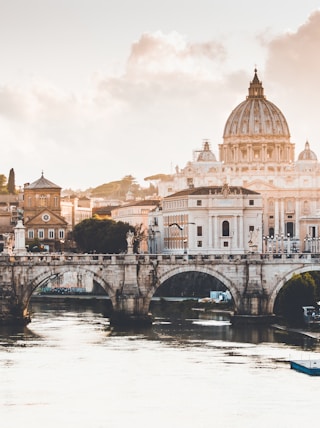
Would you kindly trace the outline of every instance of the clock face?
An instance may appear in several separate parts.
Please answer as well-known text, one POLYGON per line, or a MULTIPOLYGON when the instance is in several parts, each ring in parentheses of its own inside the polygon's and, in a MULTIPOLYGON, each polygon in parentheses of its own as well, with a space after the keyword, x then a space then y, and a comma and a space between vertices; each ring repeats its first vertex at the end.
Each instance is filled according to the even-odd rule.
POLYGON ((42 215, 42 220, 46 222, 48 222, 50 219, 50 215, 46 213, 42 215))

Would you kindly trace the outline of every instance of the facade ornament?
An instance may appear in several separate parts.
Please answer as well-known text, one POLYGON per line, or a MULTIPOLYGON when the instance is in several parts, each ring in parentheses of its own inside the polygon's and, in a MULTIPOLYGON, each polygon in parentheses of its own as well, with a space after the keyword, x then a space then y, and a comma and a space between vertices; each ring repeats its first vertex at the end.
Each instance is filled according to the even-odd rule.
POLYGON ((228 184, 226 183, 225 183, 222 188, 221 193, 222 193, 224 197, 228 197, 228 196, 230 193, 230 189, 228 184))

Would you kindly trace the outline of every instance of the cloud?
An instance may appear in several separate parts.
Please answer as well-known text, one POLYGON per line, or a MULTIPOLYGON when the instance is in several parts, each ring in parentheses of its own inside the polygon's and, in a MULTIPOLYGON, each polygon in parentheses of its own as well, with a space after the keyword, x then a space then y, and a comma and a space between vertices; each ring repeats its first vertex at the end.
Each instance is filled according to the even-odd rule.
POLYGON ((314 145, 320 141, 320 127, 319 122, 320 100, 319 96, 320 92, 320 58, 318 54, 320 50, 320 11, 317 11, 310 15, 309 19, 294 32, 288 32, 275 38, 269 43, 268 50, 268 55, 265 70, 267 79, 272 82, 272 92, 278 101, 280 107, 287 118, 293 139, 293 142, 299 143, 299 150, 307 139, 311 139, 310 143, 314 145))
POLYGON ((159 31, 154 33, 144 33, 137 42, 132 45, 132 49, 128 61, 127 68, 127 72, 135 75, 138 73, 144 75, 148 74, 173 73, 202 73, 204 69, 203 64, 204 60, 212 64, 224 62, 226 55, 225 49, 222 44, 213 41, 202 43, 190 43, 181 35, 176 32, 165 34, 159 31))

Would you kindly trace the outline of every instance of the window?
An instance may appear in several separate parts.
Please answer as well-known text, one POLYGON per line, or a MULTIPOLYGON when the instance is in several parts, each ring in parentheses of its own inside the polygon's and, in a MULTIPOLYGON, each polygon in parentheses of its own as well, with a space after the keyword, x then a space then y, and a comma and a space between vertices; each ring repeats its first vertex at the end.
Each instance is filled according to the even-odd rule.
POLYGON ((202 247, 202 241, 198 241, 197 243, 197 247, 202 247))
POLYGON ((252 206, 254 205, 254 200, 249 200, 249 205, 252 206))
POLYGON ((224 241, 223 244, 224 247, 228 247, 229 246, 228 241, 224 241))
POLYGON ((55 236, 54 229, 49 229, 48 232, 48 238, 50 239, 54 239, 55 236))
POLYGON ((202 236, 202 226, 197 226, 197 236, 202 236))
POLYGON ((202 206, 202 200, 197 200, 197 206, 202 206))
POLYGON ((224 222, 223 220, 222 227, 222 236, 229 236, 230 234, 229 227, 230 229, 229 222, 225 220, 224 222))
POLYGON ((250 225, 252 226, 249 226, 249 232, 253 232, 254 230, 254 226, 250 225))
POLYGON ((28 239, 34 239, 34 230, 33 229, 29 229, 28 232, 28 239))
POLYGON ((59 239, 64 239, 65 236, 64 229, 59 229, 59 239))
POLYGON ((39 200, 40 198, 40 206, 47 206, 47 199, 46 195, 42 195, 44 194, 40 195, 39 200))
POLYGON ((44 239, 44 229, 38 229, 38 238, 40 239, 44 239))
POLYGON ((54 198, 54 207, 58 207, 58 198, 56 195, 54 198))

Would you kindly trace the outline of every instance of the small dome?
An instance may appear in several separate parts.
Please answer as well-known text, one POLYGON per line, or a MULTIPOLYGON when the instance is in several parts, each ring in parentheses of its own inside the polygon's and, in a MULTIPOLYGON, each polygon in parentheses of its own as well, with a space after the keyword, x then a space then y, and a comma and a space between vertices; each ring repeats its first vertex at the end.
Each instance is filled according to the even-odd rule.
POLYGON ((286 119, 278 107, 266 99, 262 85, 257 75, 257 70, 255 69, 255 73, 252 82, 250 82, 249 93, 245 101, 239 104, 231 113, 226 123, 223 136, 226 142, 229 138, 238 137, 251 137, 255 138, 261 136, 277 136, 286 139, 290 139, 290 134, 286 119))
POLYGON ((308 140, 305 144, 305 149, 300 153, 298 157, 298 161, 317 161, 317 157, 315 153, 314 152, 310 150, 310 146, 308 140))
POLYGON ((210 147, 208 141, 205 141, 203 147, 202 151, 199 154, 197 158, 197 162, 216 162, 216 158, 214 154, 211 152, 210 147))

